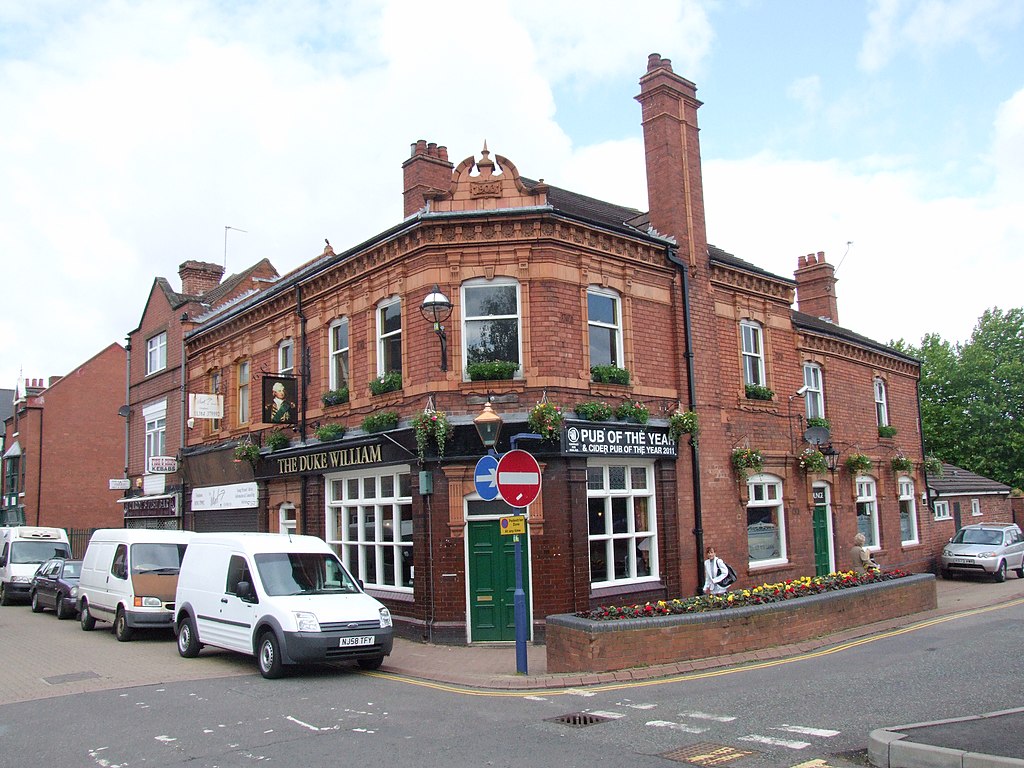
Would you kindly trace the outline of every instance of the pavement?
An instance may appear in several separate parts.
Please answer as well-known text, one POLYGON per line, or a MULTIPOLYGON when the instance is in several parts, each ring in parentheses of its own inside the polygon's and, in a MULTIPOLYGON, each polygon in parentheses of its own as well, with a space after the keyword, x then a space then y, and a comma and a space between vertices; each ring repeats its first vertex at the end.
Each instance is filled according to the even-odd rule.
MULTIPOLYGON (((518 671, 515 643, 460 646, 439 645, 396 637, 393 651, 376 675, 402 678, 441 688, 521 691, 552 690, 673 677, 713 669, 791 657, 957 613, 995 606, 1024 598, 1024 580, 1011 577, 1001 584, 983 580, 937 580, 937 609, 839 632, 822 638, 754 652, 604 673, 547 674, 545 646, 527 644, 525 673, 518 671)), ((35 615, 25 606, 0 607, 0 636, 4 649, 4 671, 0 678, 0 705, 78 693, 190 680, 255 674, 253 659, 213 649, 204 649, 199 659, 181 659, 166 633, 139 633, 131 643, 118 643, 102 623, 95 632, 83 633, 77 621, 57 621, 50 612, 35 615)), ((868 757, 877 768, 1024 768, 1024 712, 1024 708, 937 722, 894 725, 869 733, 868 757)))

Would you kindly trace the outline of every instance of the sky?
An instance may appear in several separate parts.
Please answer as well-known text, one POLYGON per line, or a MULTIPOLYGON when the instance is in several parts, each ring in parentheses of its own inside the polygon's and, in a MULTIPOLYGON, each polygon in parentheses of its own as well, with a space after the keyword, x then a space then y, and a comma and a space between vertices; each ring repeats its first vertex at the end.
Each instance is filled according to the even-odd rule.
POLYGON ((418 138, 446 146, 454 164, 487 148, 510 159, 524 176, 607 201, 647 210, 638 83, 652 51, 672 60, 674 71, 697 84, 708 242, 775 274, 791 279, 800 256, 821 250, 836 268, 839 324, 883 343, 902 338, 915 345, 930 332, 954 343, 966 341, 985 309, 1020 307, 1024 257, 1024 4, 1018 0, 735 0, 622 2, 543 0, 420 3, 403 0, 224 0, 0 0, 0 388, 13 388, 18 379, 65 375, 137 327, 149 292, 158 275, 179 290, 178 265, 191 259, 223 264, 231 275, 267 257, 282 275, 321 254, 325 237, 339 253, 402 220, 402 164, 418 138))

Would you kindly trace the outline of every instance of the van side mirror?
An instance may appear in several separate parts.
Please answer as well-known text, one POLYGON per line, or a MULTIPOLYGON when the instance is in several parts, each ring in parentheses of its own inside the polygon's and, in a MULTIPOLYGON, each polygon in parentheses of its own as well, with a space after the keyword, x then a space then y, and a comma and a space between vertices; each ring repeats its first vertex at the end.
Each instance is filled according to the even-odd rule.
POLYGON ((243 601, 254 603, 258 602, 257 596, 252 584, 247 581, 241 581, 236 584, 235 594, 243 601))

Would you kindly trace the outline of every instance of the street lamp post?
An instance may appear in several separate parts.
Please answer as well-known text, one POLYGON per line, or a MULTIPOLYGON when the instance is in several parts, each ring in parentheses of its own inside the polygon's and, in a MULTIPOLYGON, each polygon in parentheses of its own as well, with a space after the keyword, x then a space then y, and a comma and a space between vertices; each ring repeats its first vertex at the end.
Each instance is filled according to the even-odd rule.
POLYGON ((438 335, 441 347, 441 370, 447 373, 448 367, 447 338, 445 328, 443 324, 452 314, 453 306, 450 300, 440 290, 436 283, 432 290, 425 298, 420 307, 421 314, 427 321, 432 323, 434 332, 438 335))

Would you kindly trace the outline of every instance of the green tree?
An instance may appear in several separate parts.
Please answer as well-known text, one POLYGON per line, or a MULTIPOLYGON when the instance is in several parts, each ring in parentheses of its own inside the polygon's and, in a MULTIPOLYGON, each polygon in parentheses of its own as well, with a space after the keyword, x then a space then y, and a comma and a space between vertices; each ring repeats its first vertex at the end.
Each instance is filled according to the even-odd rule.
POLYGON ((917 348, 899 342, 896 346, 923 361, 920 388, 922 420, 926 451, 946 461, 1015 487, 1024 487, 1024 366, 1024 308, 1007 310, 989 309, 982 315, 966 343, 953 345, 934 334, 927 334, 917 348))

